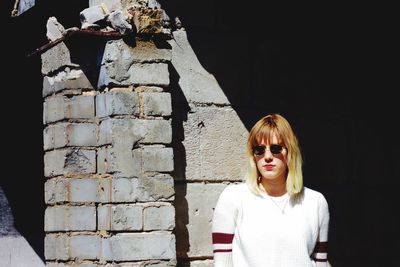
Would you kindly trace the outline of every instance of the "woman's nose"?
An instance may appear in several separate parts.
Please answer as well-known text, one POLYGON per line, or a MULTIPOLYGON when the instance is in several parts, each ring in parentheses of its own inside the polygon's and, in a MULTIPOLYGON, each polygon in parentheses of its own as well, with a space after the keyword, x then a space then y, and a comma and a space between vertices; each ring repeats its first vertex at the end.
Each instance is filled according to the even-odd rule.
POLYGON ((268 150, 266 149, 264 153, 264 160, 267 162, 269 162, 273 160, 273 155, 270 150, 268 150))

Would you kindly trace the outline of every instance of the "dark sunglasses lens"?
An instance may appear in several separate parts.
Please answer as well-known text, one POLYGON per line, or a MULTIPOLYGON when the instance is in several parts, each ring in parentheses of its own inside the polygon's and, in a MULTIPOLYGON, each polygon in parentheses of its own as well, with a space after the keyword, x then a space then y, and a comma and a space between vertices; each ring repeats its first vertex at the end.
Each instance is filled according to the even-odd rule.
POLYGON ((263 146, 255 146, 253 149, 253 153, 256 155, 260 155, 264 154, 265 150, 265 147, 263 146))
POLYGON ((278 154, 282 152, 283 147, 280 145, 274 144, 270 146, 270 150, 272 154, 278 154))

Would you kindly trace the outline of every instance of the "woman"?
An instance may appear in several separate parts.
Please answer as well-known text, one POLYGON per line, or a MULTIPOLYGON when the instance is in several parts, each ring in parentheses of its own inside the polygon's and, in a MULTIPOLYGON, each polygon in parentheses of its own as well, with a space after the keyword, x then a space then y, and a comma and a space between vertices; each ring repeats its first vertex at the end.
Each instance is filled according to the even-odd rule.
POLYGON ((260 119, 250 131, 247 143, 247 152, 250 164, 245 183, 229 185, 224 189, 219 198, 214 213, 212 231, 215 267, 229 266, 240 267, 289 267, 328 266, 327 255, 327 248, 329 217, 329 213, 327 201, 321 193, 303 186, 302 169, 302 159, 297 139, 288 121, 282 116, 278 114, 271 114, 260 119))

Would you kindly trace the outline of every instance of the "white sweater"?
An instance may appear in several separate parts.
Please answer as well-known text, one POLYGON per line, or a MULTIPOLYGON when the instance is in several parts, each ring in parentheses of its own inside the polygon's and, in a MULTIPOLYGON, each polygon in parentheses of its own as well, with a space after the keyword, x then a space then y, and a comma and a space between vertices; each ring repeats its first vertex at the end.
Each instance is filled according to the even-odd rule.
POLYGON ((263 192, 261 196, 257 196, 250 191, 247 185, 243 183, 226 187, 219 197, 214 213, 212 228, 214 255, 214 267, 300 267, 327 266, 327 248, 329 217, 329 213, 327 201, 321 193, 305 187, 300 196, 289 198, 288 194, 278 197, 272 197, 263 192))

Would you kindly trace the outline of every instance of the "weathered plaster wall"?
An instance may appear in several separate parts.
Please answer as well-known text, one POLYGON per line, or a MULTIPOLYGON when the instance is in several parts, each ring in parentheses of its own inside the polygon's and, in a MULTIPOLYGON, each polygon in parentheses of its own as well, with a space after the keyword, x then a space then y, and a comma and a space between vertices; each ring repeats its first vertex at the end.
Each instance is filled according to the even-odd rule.
POLYGON ((246 164, 244 146, 248 132, 212 74, 207 72, 197 58, 187 38, 187 32, 183 29, 173 31, 174 38, 170 42, 172 49, 172 65, 179 78, 174 88, 181 91, 182 97, 176 97, 173 101, 173 107, 178 113, 172 118, 181 124, 179 129, 184 132, 178 134, 181 140, 175 140, 175 156, 185 163, 175 171, 176 189, 177 224, 176 228, 178 256, 182 265, 187 264, 191 266, 212 266, 212 252, 211 229, 213 209, 219 195, 228 182, 242 181, 246 164))

